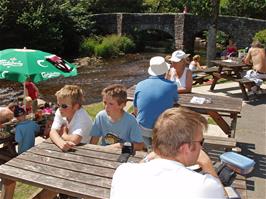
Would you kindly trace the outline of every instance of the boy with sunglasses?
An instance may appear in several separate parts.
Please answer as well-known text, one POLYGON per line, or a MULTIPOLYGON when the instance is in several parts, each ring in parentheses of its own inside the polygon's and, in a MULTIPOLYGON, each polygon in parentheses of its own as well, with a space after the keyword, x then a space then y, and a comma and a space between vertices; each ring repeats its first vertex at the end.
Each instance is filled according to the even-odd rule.
POLYGON ((102 93, 104 108, 104 110, 100 111, 97 115, 90 133, 92 137, 90 143, 93 144, 97 144, 101 136, 101 145, 117 148, 122 148, 122 144, 125 142, 132 142, 134 150, 142 150, 144 145, 139 126, 134 116, 124 111, 123 108, 125 107, 127 99, 127 94, 126 89, 123 85, 115 84, 107 87, 103 89, 102 93))
POLYGON ((147 163, 127 163, 120 165, 114 173, 111 189, 111 199, 117 199, 126 198, 128 199, 143 198, 225 198, 223 186, 219 180, 217 175, 213 167, 210 159, 202 149, 203 133, 207 127, 207 122, 205 118, 198 113, 192 111, 184 108, 171 108, 162 113, 156 122, 153 131, 152 143, 154 152, 150 153, 147 163), (198 164, 201 168, 204 174, 193 171, 186 167, 198 164))
POLYGON ((88 143, 90 139, 89 133, 91 129, 92 125, 92 121, 85 109, 82 106, 84 97, 83 96, 83 92, 81 88, 75 85, 65 85, 63 88, 56 92, 55 96, 57 97, 58 108, 55 114, 54 120, 51 128, 50 135, 51 140, 61 149, 64 151, 66 151, 70 149, 74 146, 80 143, 88 143))

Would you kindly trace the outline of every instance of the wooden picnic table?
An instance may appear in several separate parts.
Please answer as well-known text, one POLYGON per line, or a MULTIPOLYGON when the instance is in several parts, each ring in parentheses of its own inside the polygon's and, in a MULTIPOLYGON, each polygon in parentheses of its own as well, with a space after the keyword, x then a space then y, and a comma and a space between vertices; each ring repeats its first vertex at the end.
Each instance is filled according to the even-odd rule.
POLYGON ((211 60, 211 61, 214 65, 218 66, 218 70, 217 72, 213 72, 213 81, 211 85, 210 90, 213 91, 218 80, 221 78, 238 82, 243 96, 243 99, 248 99, 246 91, 242 81, 241 73, 244 71, 251 69, 252 66, 244 63, 240 60, 232 60, 228 59, 230 60, 211 60))
MULTIPOLYGON (((4 199, 12 199, 15 187, 17 181, 42 188, 43 190, 33 198, 43 198, 47 199, 52 198, 58 193, 66 194, 74 197, 85 198, 109 198, 112 178, 115 170, 121 163, 116 162, 122 150, 110 149, 106 149, 105 147, 89 144, 77 146, 72 150, 67 152, 63 152, 49 140, 47 140, 25 152, 1 166, 0 167, 0 176, 3 182, 1 198, 4 199)), ((246 178, 238 175, 232 186, 241 194, 242 198, 247 198, 246 187, 246 178)), ((137 152, 135 156, 130 158, 129 161, 138 162, 147 154, 144 152, 137 152)))
MULTIPOLYGON (((237 118, 240 117, 240 113, 242 108, 242 100, 228 97, 217 96, 215 95, 210 95, 194 93, 189 93, 185 94, 179 94, 179 98, 178 101, 175 106, 180 106, 188 108, 200 113, 204 114, 208 114, 217 124, 223 131, 226 134, 230 137, 234 138, 235 136, 236 126, 237 122, 237 118), (211 103, 196 104, 190 102, 193 97, 199 97, 204 98, 210 100, 211 103), (228 117, 232 120, 230 124, 222 117, 228 117)), ((134 85, 127 90, 128 97, 126 98, 131 102, 134 98, 134 94, 136 86, 134 85)))

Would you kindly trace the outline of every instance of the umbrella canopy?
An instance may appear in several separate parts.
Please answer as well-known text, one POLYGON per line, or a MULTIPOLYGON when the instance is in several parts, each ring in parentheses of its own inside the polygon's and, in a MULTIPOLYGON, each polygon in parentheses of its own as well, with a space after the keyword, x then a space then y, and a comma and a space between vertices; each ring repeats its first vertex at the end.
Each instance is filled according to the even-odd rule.
POLYGON ((28 49, 8 49, 0 51, 0 79, 4 79, 11 80, 23 83, 29 76, 32 81, 36 83, 42 81, 61 76, 68 77, 77 75, 77 70, 75 65, 71 64, 57 56, 49 53, 38 50, 28 49))

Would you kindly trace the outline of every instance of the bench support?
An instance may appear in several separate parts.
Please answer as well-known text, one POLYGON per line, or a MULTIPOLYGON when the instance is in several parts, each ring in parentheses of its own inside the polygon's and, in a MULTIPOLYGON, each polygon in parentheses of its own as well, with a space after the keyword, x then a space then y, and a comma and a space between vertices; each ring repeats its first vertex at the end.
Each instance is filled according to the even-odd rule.
POLYGON ((3 199, 12 199, 13 197, 16 185, 16 182, 11 180, 6 179, 2 179, 3 181, 1 196, 0 198, 3 199))

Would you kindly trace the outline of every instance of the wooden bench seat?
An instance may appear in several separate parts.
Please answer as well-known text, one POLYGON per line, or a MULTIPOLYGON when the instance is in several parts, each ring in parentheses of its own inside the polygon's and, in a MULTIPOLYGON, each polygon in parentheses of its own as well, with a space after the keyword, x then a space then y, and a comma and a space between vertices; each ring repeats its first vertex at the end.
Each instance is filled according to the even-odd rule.
MULTIPOLYGON (((256 86, 255 82, 246 78, 242 78, 240 79, 235 79, 234 81, 238 82, 241 90, 242 91, 243 99, 245 100, 249 100, 248 94, 247 94, 245 85, 249 87, 251 87, 256 86)), ((261 79, 264 81, 266 81, 266 78, 261 79)))
POLYGON ((211 147, 218 148, 224 148, 228 150, 228 149, 230 150, 235 147, 237 142, 235 138, 223 137, 214 136, 210 136, 204 135, 204 144, 211 145, 213 146, 211 147))

